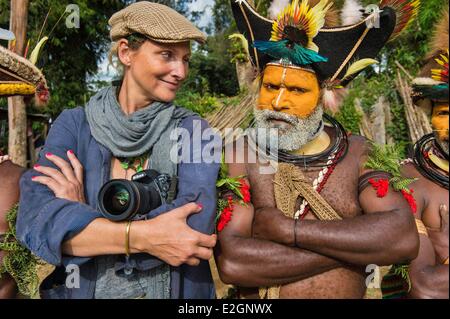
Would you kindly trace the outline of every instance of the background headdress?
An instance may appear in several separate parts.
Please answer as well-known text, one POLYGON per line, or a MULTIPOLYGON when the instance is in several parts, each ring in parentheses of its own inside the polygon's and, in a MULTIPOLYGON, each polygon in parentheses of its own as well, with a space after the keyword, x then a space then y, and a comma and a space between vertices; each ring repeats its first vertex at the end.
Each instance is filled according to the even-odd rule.
POLYGON ((444 12, 440 21, 437 25, 432 38, 430 51, 427 55, 425 62, 425 64, 421 70, 418 77, 414 79, 412 84, 413 88, 412 96, 416 105, 422 107, 429 112, 431 109, 431 101, 435 101, 448 102, 449 96, 449 82, 448 78, 449 68, 449 14, 448 9, 444 12))
MULTIPOLYGON (((40 70, 35 65, 40 49, 47 39, 45 36, 38 44, 30 55, 30 60, 23 57, 0 45, 0 96, 13 96, 17 95, 26 96, 35 96, 35 103, 39 106, 45 105, 48 101, 49 95, 46 79, 40 70)), ((9 38, 1 37, 4 39, 10 39, 12 33, 3 31, 1 35, 7 35, 9 38)))

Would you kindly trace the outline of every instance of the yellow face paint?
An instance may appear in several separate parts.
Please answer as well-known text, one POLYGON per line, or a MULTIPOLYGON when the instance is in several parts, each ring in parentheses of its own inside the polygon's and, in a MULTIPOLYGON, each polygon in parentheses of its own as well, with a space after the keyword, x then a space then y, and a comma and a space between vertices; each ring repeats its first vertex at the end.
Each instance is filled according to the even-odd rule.
POLYGON ((319 101, 320 93, 319 83, 315 74, 307 70, 291 67, 286 67, 279 65, 268 65, 264 71, 263 81, 259 96, 258 104, 258 108, 262 110, 266 109, 281 112, 301 118, 306 118, 313 113, 316 108, 319 101))
POLYGON ((433 109, 431 120, 432 127, 436 134, 439 140, 444 141, 449 139, 449 106, 448 102, 435 102, 433 109))

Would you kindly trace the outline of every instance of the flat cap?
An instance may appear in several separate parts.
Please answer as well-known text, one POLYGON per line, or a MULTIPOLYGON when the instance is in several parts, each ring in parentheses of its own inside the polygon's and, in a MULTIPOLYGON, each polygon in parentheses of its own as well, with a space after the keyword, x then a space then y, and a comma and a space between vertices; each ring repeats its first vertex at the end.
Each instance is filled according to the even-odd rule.
POLYGON ((112 41, 116 41, 129 35, 134 33, 138 33, 143 35, 154 41, 164 43, 178 43, 193 40, 203 44, 206 40, 206 35, 198 29, 186 18, 174 10, 164 5, 146 1, 139 1, 128 6, 112 15, 108 22, 111 27, 110 36, 112 41))

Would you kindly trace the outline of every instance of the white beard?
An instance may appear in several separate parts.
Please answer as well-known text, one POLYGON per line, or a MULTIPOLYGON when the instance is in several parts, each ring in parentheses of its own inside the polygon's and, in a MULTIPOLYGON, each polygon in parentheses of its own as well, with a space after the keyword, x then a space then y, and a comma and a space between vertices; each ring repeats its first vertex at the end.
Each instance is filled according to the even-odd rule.
POLYGON ((443 141, 439 139, 437 134, 435 132, 435 138, 442 151, 443 151, 448 158, 449 155, 449 140, 447 140, 443 141))
POLYGON ((304 119, 291 115, 285 113, 268 110, 259 110, 255 108, 254 111, 255 120, 257 128, 270 129, 277 129, 279 134, 270 134, 267 138, 267 142, 270 145, 274 145, 278 144, 278 149, 285 151, 293 151, 299 149, 319 135, 323 129, 322 117, 323 115, 323 109, 322 105, 319 105, 310 116, 304 119), (280 125, 270 122, 271 119, 282 120, 287 122, 286 124, 280 125))

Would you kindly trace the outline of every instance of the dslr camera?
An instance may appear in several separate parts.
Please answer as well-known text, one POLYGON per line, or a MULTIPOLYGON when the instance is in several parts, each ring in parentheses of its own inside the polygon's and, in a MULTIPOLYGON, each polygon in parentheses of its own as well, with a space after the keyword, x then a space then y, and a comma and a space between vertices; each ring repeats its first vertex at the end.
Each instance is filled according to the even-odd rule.
POLYGON ((137 173, 132 176, 131 180, 121 179, 113 179, 104 184, 100 190, 98 197, 98 201, 101 213, 106 218, 113 221, 131 220, 135 216, 139 214, 143 215, 165 203, 171 204, 176 195, 177 177, 162 173, 158 173, 156 170, 148 169, 137 173))

